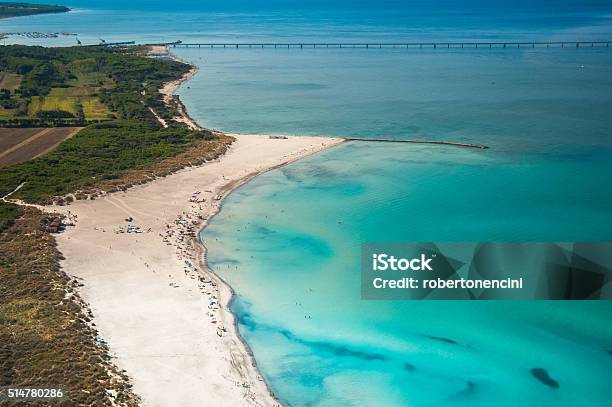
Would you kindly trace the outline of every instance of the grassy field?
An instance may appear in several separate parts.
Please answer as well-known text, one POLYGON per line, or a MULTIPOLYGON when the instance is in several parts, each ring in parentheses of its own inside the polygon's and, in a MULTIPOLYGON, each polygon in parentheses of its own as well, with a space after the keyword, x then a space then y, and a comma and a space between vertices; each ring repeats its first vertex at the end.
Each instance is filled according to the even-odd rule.
POLYGON ((107 107, 96 98, 94 97, 89 97, 83 98, 80 101, 86 120, 100 120, 112 118, 116 117, 113 113, 108 110, 107 107))
POLYGON ((4 89, 12 91, 16 90, 19 86, 22 80, 22 76, 18 74, 7 72, 0 72, 0 89, 4 89))
POLYGON ((83 85, 83 86, 68 87, 56 88, 52 88, 49 93, 47 97, 51 97, 63 99, 76 98, 88 96, 98 92, 99 88, 92 88, 88 86, 83 85))
POLYGON ((82 113, 86 120, 108 120, 116 117, 99 99, 98 96, 100 89, 99 87, 81 86, 80 87, 52 88, 48 95, 44 96, 33 96, 30 101, 28 115, 34 117, 36 117, 40 111, 65 111, 77 116, 82 113))
POLYGON ((6 119, 10 119, 14 117, 15 117, 15 110, 13 109, 6 109, 1 106, 0 107, 0 120, 6 119))
POLYGON ((171 119, 176 109, 163 103, 158 90, 166 80, 175 79, 188 70, 189 66, 177 62, 156 60, 135 55, 138 49, 114 49, 92 46, 57 48, 8 46, 0 48, 0 70, 9 89, 0 91, 0 116, 3 120, 0 126, 21 127, 36 127, 81 124, 90 124, 94 121, 117 119, 155 120, 148 107, 152 108, 162 117, 171 119))
POLYGON ((15 116, 17 109, 7 104, 7 107, 3 106, 8 94, 14 93, 16 89, 18 89, 21 83, 23 76, 15 73, 5 72, 0 71, 0 90, 2 93, 2 103, 0 103, 0 119, 9 119, 15 116))
POLYGON ((55 79, 40 79, 43 74, 30 67, 33 62, 31 58, 14 57, 13 66, 8 59, 7 67, 14 69, 16 72, 4 69, 0 71, 0 120, 6 120, 26 122, 30 120, 30 126, 38 126, 41 118, 62 117, 73 122, 102 121, 118 118, 101 99, 102 94, 109 92, 116 86, 115 79, 107 73, 99 72, 100 61, 95 58, 84 58, 65 62, 55 61, 50 63, 44 60, 35 62, 39 64, 39 70, 55 79), (25 77, 18 72, 26 72, 25 77))
POLYGON ((60 96, 52 96, 51 94, 47 96, 33 96, 29 108, 29 114, 32 116, 36 116, 38 112, 43 110, 48 111, 52 111, 59 110, 69 112, 76 115, 78 110, 78 107, 76 98, 71 98, 60 96))

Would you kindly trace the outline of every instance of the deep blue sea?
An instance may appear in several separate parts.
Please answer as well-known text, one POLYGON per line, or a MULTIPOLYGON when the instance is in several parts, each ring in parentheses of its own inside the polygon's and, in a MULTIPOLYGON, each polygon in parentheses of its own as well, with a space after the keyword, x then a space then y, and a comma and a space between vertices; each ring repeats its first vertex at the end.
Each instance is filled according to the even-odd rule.
MULTIPOLYGON (((424 50, 280 50, 176 50, 178 55, 199 65, 199 74, 179 91, 191 114, 206 126, 230 131, 331 136, 381 136, 462 141, 489 145, 488 150, 402 144, 349 143, 260 176, 233 193, 202 237, 209 248, 209 263, 238 293, 232 307, 239 317, 239 327, 270 387, 287 406, 612 406, 612 304, 608 302, 500 302, 364 301, 360 299, 360 243, 378 241, 612 241, 612 49, 564 49, 424 50), (552 389, 529 373, 534 368, 544 369, 560 386, 552 389)), ((86 43, 106 41, 266 41, 593 40, 612 40, 612 5, 611 1, 503 2, 450 1, 290 2, 178 2, 71 2, 77 9, 69 14, 0 20, 0 31, 73 31, 86 43)), ((73 44, 74 36, 42 41, 46 45, 73 44)), ((37 43, 41 41, 17 38, 18 42, 37 43)))

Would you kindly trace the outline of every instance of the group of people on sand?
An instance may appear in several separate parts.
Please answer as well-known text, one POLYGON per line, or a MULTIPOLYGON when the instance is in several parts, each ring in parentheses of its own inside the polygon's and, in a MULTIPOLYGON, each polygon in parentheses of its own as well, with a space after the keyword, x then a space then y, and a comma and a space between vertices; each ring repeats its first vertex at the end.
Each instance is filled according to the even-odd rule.
MULTIPOLYGON (((198 259, 196 253, 196 243, 195 241, 200 224, 207 218, 201 214, 203 210, 202 204, 206 200, 200 197, 200 191, 194 192, 189 200, 191 204, 191 208, 188 212, 183 211, 175 220, 172 224, 170 223, 166 224, 165 232, 160 234, 164 243, 175 248, 175 253, 178 259, 183 261, 183 269, 186 276, 191 279, 197 280, 199 289, 201 293, 206 295, 208 299, 208 309, 207 314, 212 324, 217 324, 217 336, 222 337, 226 334, 226 329, 219 320, 219 314, 220 306, 218 300, 218 291, 217 284, 210 278, 202 274, 197 265, 198 259)), ((170 282, 169 286, 176 288, 180 287, 176 282, 170 282)))

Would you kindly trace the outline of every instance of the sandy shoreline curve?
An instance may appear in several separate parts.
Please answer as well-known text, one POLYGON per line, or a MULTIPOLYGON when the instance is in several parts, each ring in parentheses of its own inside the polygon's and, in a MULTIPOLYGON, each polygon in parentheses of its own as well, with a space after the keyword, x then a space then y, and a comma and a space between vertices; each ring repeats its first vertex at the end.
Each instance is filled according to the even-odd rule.
MULTIPOLYGON (((140 397, 143 406, 281 406, 257 369, 252 353, 237 331, 236 320, 229 308, 233 295, 232 288, 206 266, 206 249, 198 237, 212 217, 220 211, 223 200, 234 190, 258 175, 342 143, 344 139, 327 137, 248 135, 225 133, 235 139, 224 155, 214 161, 183 169, 165 177, 91 200, 78 200, 67 206, 53 205, 39 208, 64 215, 75 224, 56 236, 58 248, 64 257, 60 264, 65 273, 81 282, 80 294, 93 312, 92 324, 99 333, 98 341, 108 345, 115 364, 131 378, 134 393, 140 397)), ((174 93, 178 87, 197 72, 194 65, 182 79, 168 83, 161 90, 167 103, 180 103, 178 120, 193 128, 203 128, 188 115, 185 107, 174 93)))
POLYGON ((237 333, 234 317, 227 307, 233 295, 231 288, 202 264, 202 254, 206 251, 198 242, 199 232, 220 209, 223 199, 234 189, 260 174, 340 143, 343 139, 298 136, 282 139, 259 135, 233 135, 236 139, 225 155, 213 162, 185 169, 166 177, 94 200, 78 201, 68 206, 53 206, 46 209, 66 214, 77 222, 57 237, 58 248, 64 256, 62 269, 82 283, 81 294, 93 311, 95 324, 100 334, 100 340, 107 343, 116 363, 132 380, 135 393, 141 397, 143 406, 275 406, 280 404, 272 395, 256 368, 253 357, 237 333))

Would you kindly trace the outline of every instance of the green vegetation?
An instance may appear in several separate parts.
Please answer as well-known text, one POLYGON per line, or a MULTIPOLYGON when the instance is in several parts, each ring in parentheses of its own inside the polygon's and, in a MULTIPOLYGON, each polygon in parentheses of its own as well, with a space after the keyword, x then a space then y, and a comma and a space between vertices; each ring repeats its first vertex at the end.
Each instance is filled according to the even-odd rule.
POLYGON ((38 159, 0 169, 0 196, 10 192, 22 182, 26 182, 24 186, 12 196, 31 202, 47 202, 51 199, 84 188, 88 188, 104 180, 117 179, 128 170, 141 167, 176 155, 184 150, 186 146, 199 140, 210 140, 214 138, 208 131, 192 131, 185 128, 162 128, 149 124, 126 120, 104 123, 90 126, 80 132, 74 137, 62 143, 55 151, 38 159))
POLYGON ((74 118, 83 117, 85 121, 102 121, 115 118, 115 116, 95 95, 97 91, 93 88, 91 89, 83 87, 72 87, 68 88, 52 88, 47 96, 33 96, 29 104, 28 112, 30 117, 43 117, 50 112, 66 112, 65 116, 74 118))
POLYGON ((67 12, 71 10, 64 6, 52 5, 9 2, 0 2, 0 18, 5 18, 48 13, 56 13, 67 12))
MULTIPOLYGON (((0 168, 0 197, 25 184, 10 197, 36 203, 65 203, 75 199, 94 199, 101 191, 109 192, 122 189, 158 176, 164 176, 188 165, 196 165, 219 156, 233 140, 229 137, 213 135, 209 130, 195 131, 172 119, 177 113, 176 101, 165 105, 159 90, 165 82, 180 78, 191 67, 179 62, 136 57, 134 50, 96 47, 48 48, 19 46, 0 47, 0 71, 2 75, 0 95, 0 126, 25 127, 39 126, 53 127, 77 124, 88 126, 50 153, 34 160, 0 168), (162 126, 150 109, 168 122, 168 127, 162 126)), ((78 283, 62 272, 59 263, 61 256, 56 247, 54 238, 43 228, 48 216, 36 209, 0 202, 0 370, 0 386, 36 386, 58 384, 64 386, 69 400, 60 405, 135 406, 139 402, 131 390, 128 378, 113 365, 106 346, 97 342, 97 332, 91 322, 91 313, 78 295, 78 283)))
POLYGON ((163 103, 158 92, 163 83, 179 77, 189 69, 188 65, 172 61, 163 61, 136 56, 123 49, 114 49, 96 46, 84 47, 50 48, 19 46, 0 47, 0 71, 2 75, 0 82, 0 127, 35 127, 80 126, 118 118, 152 122, 157 121, 148 108, 152 107, 161 117, 170 118, 175 112, 163 103))
POLYGON ((145 58, 134 54, 140 48, 120 49, 95 46, 89 47, 49 48, 21 46, 0 47, 0 71, 13 77, 20 76, 20 86, 3 90, 7 109, 14 105, 14 110, 22 113, 0 123, 10 127, 82 125, 92 123, 74 137, 64 142, 53 152, 38 159, 0 169, 0 196, 9 192, 23 181, 25 186, 13 196, 31 202, 47 203, 66 194, 82 189, 91 189, 101 182, 121 178, 130 170, 146 167, 181 153, 193 144, 214 138, 210 132, 189 130, 185 125, 171 120, 176 113, 176 106, 165 104, 159 91, 165 82, 178 79, 189 70, 189 66, 180 62, 145 58), (163 128, 150 109, 171 123, 168 128, 163 128))
POLYGON ((64 142, 54 151, 38 159, 0 169, 0 196, 12 191, 19 183, 26 183, 13 197, 31 202, 48 203, 64 195, 85 189, 90 190, 102 182, 120 178, 131 170, 144 168, 184 152, 189 146, 214 138, 210 132, 189 130, 184 124, 170 120, 176 115, 176 106, 165 104, 159 90, 166 82, 178 79, 191 68, 180 62, 145 58, 134 54, 141 48, 118 49, 97 46, 85 47, 51 48, 20 46, 0 47, 0 71, 6 74, 19 75, 21 79, 19 88, 2 91, 22 114, 2 121, 0 112, 0 126, 11 127, 89 125, 75 136, 64 142), (169 127, 164 129, 149 108, 169 122, 169 127))
POLYGON ((16 205, 4 202, 0 202, 0 233, 7 229, 13 225, 15 219, 19 217, 21 213, 19 209, 16 205))
POLYGON ((11 96, 19 87, 22 80, 22 76, 18 74, 7 72, 0 72, 0 120, 4 119, 8 119, 14 116, 17 107, 19 107, 19 102, 13 99, 11 96))
POLYGON ((114 117, 114 114, 109 111, 105 105, 100 102, 98 98, 92 97, 84 97, 79 99, 80 105, 82 107, 84 116, 86 120, 102 120, 114 117))
MULTIPOLYGON (((167 106, 158 90, 167 82, 180 78, 191 67, 179 62, 146 58, 135 55, 140 49, 121 49, 102 47, 49 48, 18 46, 0 47, 0 127, 53 127, 71 125, 87 125, 77 135, 62 142, 54 151, 34 160, 0 168, 0 197, 25 184, 10 197, 36 203, 65 203, 75 199, 95 199, 101 191, 111 192, 218 157, 233 140, 228 136, 218 136, 207 130, 195 131, 172 119, 177 113, 176 99, 167 106), (166 120, 169 127, 162 126, 150 109, 166 120)), ((37 386, 59 384, 65 388, 68 400, 57 405, 135 406, 139 401, 132 391, 127 377, 113 365, 106 345, 99 343, 91 313, 78 295, 78 283, 61 271, 55 239, 43 228, 49 216, 36 209, 0 202, 0 341, 0 386, 37 386)))
MULTIPOLYGON (((179 155, 197 144, 201 157, 217 153, 231 141, 217 139, 208 131, 192 131, 182 123, 171 120, 177 113, 176 105, 165 103, 159 90, 166 82, 178 79, 190 69, 189 65, 180 62, 147 58, 135 55, 141 48, 120 49, 95 46, 87 47, 49 48, 21 46, 0 47, 0 71, 22 77, 19 88, 9 92, 10 100, 15 101, 21 110, 27 105, 27 117, 8 119, 4 125, 21 126, 62 126, 70 124, 90 124, 75 136, 65 141, 54 151, 40 158, 0 169, 0 196, 10 192, 21 183, 26 184, 11 197, 37 203, 57 201, 67 194, 93 190, 102 183, 121 179, 130 171, 150 168, 165 160, 179 155), (150 107, 170 124, 167 128, 163 127, 152 112, 150 107)), ((189 162, 201 162, 202 158, 190 156, 189 162)), ((175 162, 167 166, 173 168, 180 164, 175 162)))
MULTIPOLYGON (((61 258, 53 237, 43 231, 43 224, 49 217, 34 208, 24 208, 22 217, 0 235, 0 367, 0 386, 37 386, 62 385, 68 399, 62 402, 32 402, 28 405, 95 406, 111 406, 115 405, 136 406, 139 402, 132 392, 127 377, 113 365, 106 345, 96 342, 98 335, 91 323, 91 312, 80 298, 77 291, 79 283, 62 272, 59 262, 61 258)), ((7 401, 0 401, 0 406, 26 405, 7 401)))

